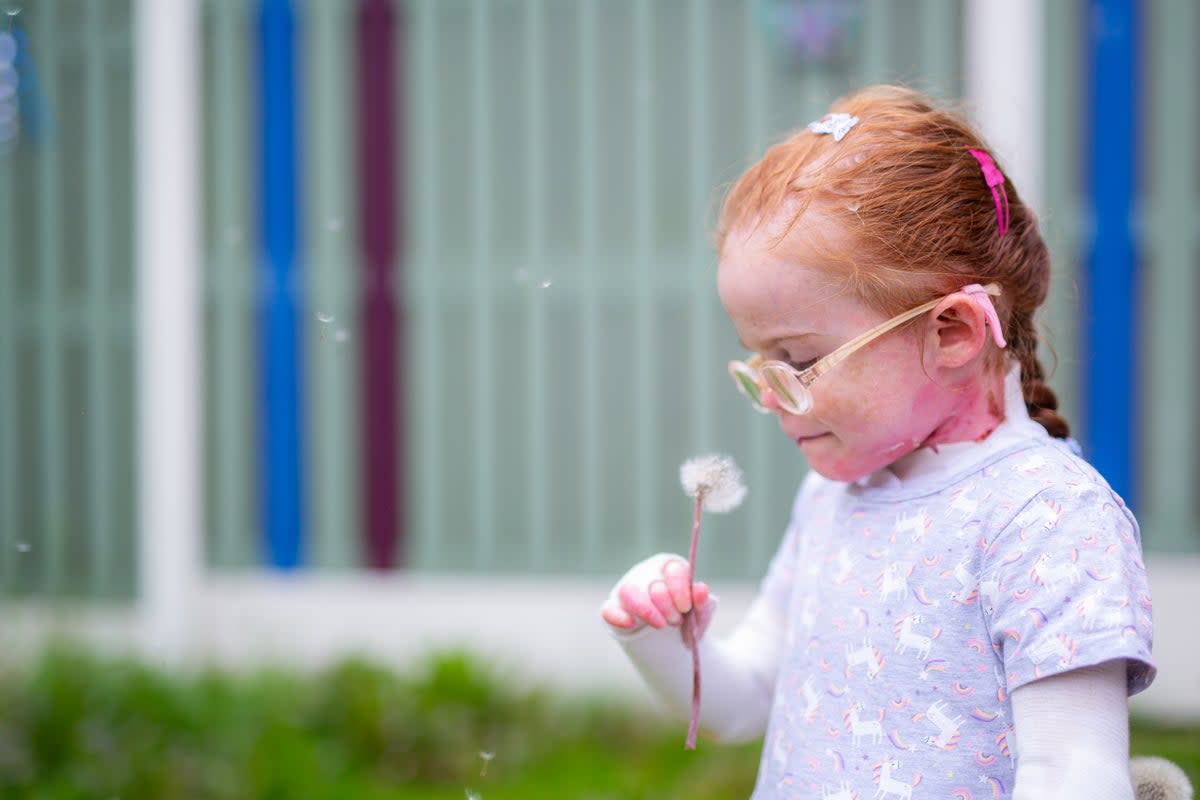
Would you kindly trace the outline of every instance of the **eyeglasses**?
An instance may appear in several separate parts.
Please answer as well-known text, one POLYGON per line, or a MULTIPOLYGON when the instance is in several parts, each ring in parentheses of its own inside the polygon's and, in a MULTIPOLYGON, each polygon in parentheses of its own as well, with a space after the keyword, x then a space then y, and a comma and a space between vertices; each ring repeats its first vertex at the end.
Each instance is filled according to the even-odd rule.
MULTIPOLYGON (((757 354, 744 361, 734 360, 729 362, 728 370, 737 388, 751 403, 754 408, 763 413, 771 413, 764 403, 762 394, 764 386, 773 393, 779 407, 790 414, 801 415, 809 413, 813 405, 810 387, 816 379, 877 338, 905 323, 933 309, 945 298, 939 297, 885 321, 842 345, 804 370, 798 370, 783 361, 766 360, 757 354)), ((1003 347, 1003 339, 999 337, 999 323, 989 296, 1000 296, 1000 287, 993 283, 983 287, 973 285, 960 290, 972 295, 973 300, 986 303, 987 319, 994 329, 993 335, 1003 347)))

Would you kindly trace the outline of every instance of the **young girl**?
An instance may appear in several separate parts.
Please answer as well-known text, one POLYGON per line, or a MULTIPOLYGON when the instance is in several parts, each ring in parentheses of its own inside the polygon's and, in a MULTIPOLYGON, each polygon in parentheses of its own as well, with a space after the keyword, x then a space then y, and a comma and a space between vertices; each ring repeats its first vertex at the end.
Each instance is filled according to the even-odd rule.
MULTIPOLYGON (((774 147, 731 188, 718 221, 719 295, 750 358, 730 365, 735 383, 757 409, 773 413, 812 467, 795 498, 790 523, 747 617, 727 639, 701 638, 704 689, 701 729, 724 741, 766 736, 754 798, 981 798, 1129 800, 1127 697, 1152 681, 1150 604, 1136 521, 1118 496, 1075 452, 1036 353, 1033 314, 1046 297, 1050 262, 1035 219, 967 123, 910 90, 875 86, 838 101, 827 115, 774 147)), ((690 706, 691 662, 678 631, 683 614, 694 608, 703 631, 717 604, 703 583, 688 592, 686 563, 662 553, 637 565, 616 585, 601 614, 652 689, 683 714, 690 706)))

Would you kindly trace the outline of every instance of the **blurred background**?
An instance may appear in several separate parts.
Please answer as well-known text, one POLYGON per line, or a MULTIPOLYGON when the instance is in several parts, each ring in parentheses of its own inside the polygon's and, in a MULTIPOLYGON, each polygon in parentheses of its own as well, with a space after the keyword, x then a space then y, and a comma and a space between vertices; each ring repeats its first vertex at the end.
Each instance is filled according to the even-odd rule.
POLYGON ((0 0, 0 662, 27 663, 63 637, 177 669, 197 666, 322 668, 356 654, 402 669, 445 647, 458 647, 562 687, 645 692, 597 620, 612 581, 645 554, 686 548, 692 509, 676 483, 681 460, 708 451, 730 452, 745 471, 750 496, 737 513, 708 519, 697 566, 725 600, 719 627, 736 622, 779 539, 804 462, 768 419, 747 412, 723 370, 739 348, 719 305, 708 233, 723 189, 775 139, 819 116, 835 97, 870 82, 902 82, 958 106, 979 125, 1023 195, 1040 211, 1056 274, 1041 325, 1057 391, 1087 455, 1133 506, 1140 520, 1155 604, 1159 683, 1134 701, 1137 713, 1161 720, 1200 719, 1200 685, 1190 613, 1200 602, 1196 329, 1198 165, 1197 64, 1200 6, 1185 0, 0 0))

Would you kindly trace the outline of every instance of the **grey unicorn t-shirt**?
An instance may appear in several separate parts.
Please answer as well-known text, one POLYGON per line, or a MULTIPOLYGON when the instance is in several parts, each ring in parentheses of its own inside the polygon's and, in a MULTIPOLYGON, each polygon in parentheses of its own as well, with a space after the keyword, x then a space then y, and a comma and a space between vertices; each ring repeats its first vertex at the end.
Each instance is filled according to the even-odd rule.
POLYGON ((1007 798, 1011 795, 1016 753, 1008 692, 1038 678, 1116 659, 1127 659, 1129 693, 1143 690, 1153 680, 1151 609, 1136 520, 1103 478, 1063 442, 1043 436, 1018 442, 954 473, 881 487, 833 482, 810 473, 797 496, 788 530, 764 580, 763 591, 787 621, 786 640, 754 797, 838 800, 901 798, 1007 798))

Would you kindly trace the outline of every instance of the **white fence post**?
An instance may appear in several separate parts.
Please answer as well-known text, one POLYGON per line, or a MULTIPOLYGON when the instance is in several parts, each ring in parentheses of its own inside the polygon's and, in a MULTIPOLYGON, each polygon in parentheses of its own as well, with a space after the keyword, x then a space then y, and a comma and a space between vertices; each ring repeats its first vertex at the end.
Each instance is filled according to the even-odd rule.
POLYGON ((193 599, 200 562, 201 460, 200 431, 201 385, 199 284, 198 79, 198 18, 194 0, 139 0, 136 11, 136 112, 137 197, 139 516, 139 607, 141 631, 146 654, 169 662, 180 661, 187 653, 193 599))
POLYGON ((964 27, 964 63, 966 74, 966 90, 974 115, 973 119, 996 152, 997 159, 1020 191, 1022 199, 1037 211, 1043 210, 1043 127, 1044 11, 1043 0, 967 0, 964 27))

